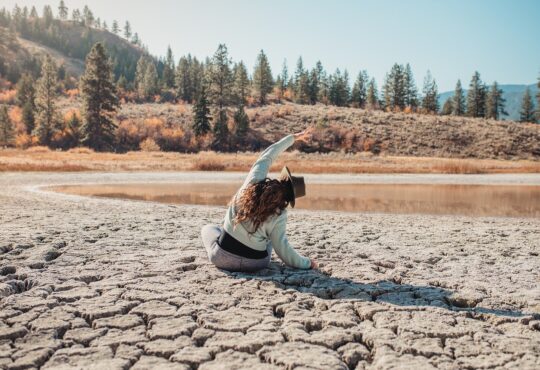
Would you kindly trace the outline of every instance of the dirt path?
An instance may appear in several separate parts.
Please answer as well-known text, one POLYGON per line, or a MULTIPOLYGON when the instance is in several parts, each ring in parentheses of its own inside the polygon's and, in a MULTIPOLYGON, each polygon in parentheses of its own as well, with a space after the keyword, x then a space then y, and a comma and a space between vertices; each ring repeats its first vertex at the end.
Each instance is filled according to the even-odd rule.
MULTIPOLYGON (((322 272, 291 270, 274 260, 270 269, 256 275, 224 273, 209 264, 198 240, 199 228, 207 223, 220 223, 224 210, 218 207, 178 206, 132 201, 87 198, 36 191, 36 185, 51 184, 179 180, 196 177, 206 180, 213 174, 0 174, 0 368, 20 369, 36 367, 61 369, 73 367, 119 369, 262 369, 285 368, 341 369, 386 369, 406 366, 416 369, 512 368, 531 369, 540 367, 540 219, 476 218, 440 216, 290 212, 289 239, 305 254, 320 259, 322 272)), ((453 182, 538 183, 538 176, 514 175, 510 177, 451 177, 453 182)), ((237 180, 239 174, 224 174, 225 178, 237 180)))

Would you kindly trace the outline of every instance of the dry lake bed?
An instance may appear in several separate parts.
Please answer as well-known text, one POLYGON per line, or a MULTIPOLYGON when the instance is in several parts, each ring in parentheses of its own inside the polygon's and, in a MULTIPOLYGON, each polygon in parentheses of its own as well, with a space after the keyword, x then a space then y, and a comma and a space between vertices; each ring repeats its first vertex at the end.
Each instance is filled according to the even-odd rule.
MULTIPOLYGON (((206 223, 221 223, 225 207, 175 204, 65 194, 52 191, 51 187, 70 185, 209 183, 241 183, 241 173, 98 173, 76 174, 46 173, 1 173, 0 178, 0 368, 21 369, 343 369, 540 369, 540 222, 533 193, 526 212, 514 217, 475 215, 432 215, 416 210, 404 213, 355 212, 298 209, 289 213, 288 235, 297 250, 320 261, 321 271, 290 270, 275 258, 270 268, 256 274, 229 273, 216 269, 208 261, 199 240, 199 230, 206 223)), ((358 175, 306 176, 308 184, 382 184, 525 187, 540 186, 540 175, 358 175)), ((496 204, 497 194, 488 199, 496 204)))

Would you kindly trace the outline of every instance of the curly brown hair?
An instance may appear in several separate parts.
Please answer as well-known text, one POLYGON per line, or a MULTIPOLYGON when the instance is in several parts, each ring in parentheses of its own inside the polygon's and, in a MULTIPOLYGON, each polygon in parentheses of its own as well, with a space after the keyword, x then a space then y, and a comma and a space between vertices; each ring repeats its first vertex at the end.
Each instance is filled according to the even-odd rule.
POLYGON ((287 181, 267 178, 259 182, 248 185, 243 191, 235 203, 236 209, 236 216, 234 220, 234 225, 246 221, 250 221, 253 225, 254 229, 249 233, 253 234, 259 227, 263 223, 271 216, 275 214, 279 215, 288 205, 291 194, 287 181))

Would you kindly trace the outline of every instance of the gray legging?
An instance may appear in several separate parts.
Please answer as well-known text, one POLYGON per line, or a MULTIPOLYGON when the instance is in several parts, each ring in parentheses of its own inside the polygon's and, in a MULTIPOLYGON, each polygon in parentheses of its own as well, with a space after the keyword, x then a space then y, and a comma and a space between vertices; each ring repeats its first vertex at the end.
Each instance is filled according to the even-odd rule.
POLYGON ((221 226, 215 225, 205 225, 201 231, 201 237, 203 245, 207 252, 209 260, 218 268, 230 271, 245 272, 252 272, 267 268, 270 262, 272 251, 272 247, 270 242, 268 243, 267 248, 268 257, 260 259, 252 259, 239 256, 222 249, 217 242, 222 230, 221 226))

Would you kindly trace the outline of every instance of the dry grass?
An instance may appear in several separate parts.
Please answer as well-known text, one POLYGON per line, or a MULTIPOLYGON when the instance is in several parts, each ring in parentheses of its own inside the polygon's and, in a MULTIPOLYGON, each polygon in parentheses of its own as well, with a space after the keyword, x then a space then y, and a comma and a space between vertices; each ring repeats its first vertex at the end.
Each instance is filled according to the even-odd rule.
MULTIPOLYGON (((0 171, 155 171, 248 171, 252 164, 256 159, 259 153, 226 153, 204 152, 196 154, 186 154, 167 152, 129 152, 125 154, 99 153, 83 148, 74 149, 66 152, 41 149, 35 147, 30 150, 6 149, 0 151, 0 171)), ((332 153, 328 154, 307 154, 295 151, 284 153, 272 167, 272 171, 277 171, 285 164, 289 165, 293 171, 304 173, 462 173, 467 174, 490 173, 540 173, 540 162, 527 160, 461 159, 418 157, 378 156, 369 153, 349 154, 332 153)))
POLYGON ((51 152, 51 149, 49 147, 45 146, 34 146, 27 149, 26 150, 27 153, 47 153, 51 152))

